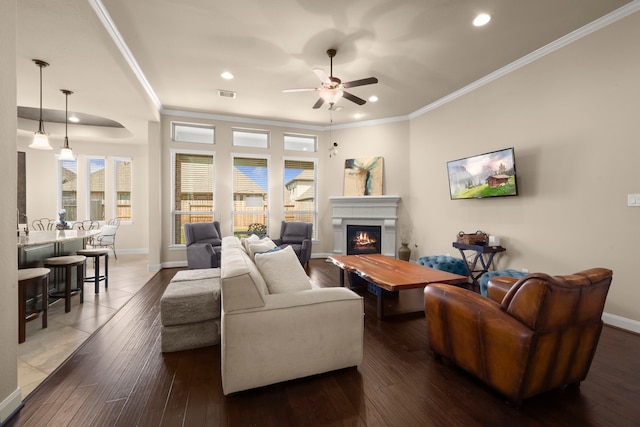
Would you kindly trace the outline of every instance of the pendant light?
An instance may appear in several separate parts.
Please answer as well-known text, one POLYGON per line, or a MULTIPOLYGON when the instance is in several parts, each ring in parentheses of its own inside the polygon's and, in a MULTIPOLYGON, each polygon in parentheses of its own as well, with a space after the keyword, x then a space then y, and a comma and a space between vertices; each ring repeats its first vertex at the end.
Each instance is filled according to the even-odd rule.
POLYGON ((68 123, 68 96, 74 92, 65 89, 61 89, 61 93, 65 94, 65 133, 64 144, 61 148, 60 154, 58 158, 60 160, 75 160, 75 157, 70 147, 69 147, 67 131, 68 123))
POLYGON ((37 131, 35 132, 32 144, 29 145, 30 148, 46 150, 53 150, 48 140, 48 136, 44 130, 44 125, 42 115, 42 69, 50 65, 47 62, 36 59, 32 60, 40 69, 40 108, 39 127, 37 131))

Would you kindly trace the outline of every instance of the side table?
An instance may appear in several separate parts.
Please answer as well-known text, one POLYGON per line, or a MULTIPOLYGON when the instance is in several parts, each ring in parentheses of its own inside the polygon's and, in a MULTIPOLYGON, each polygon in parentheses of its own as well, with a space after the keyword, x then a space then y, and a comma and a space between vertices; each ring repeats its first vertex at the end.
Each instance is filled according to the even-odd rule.
POLYGON ((467 268, 468 276, 472 281, 475 289, 479 292, 480 288, 478 279, 491 268, 495 254, 506 251, 505 247, 499 246, 476 245, 453 242, 452 245, 459 250, 467 268), (464 251, 474 251, 475 253, 470 261, 464 251), (484 257, 485 254, 489 254, 487 258, 484 257), (478 267, 478 261, 480 261, 480 265, 478 267))

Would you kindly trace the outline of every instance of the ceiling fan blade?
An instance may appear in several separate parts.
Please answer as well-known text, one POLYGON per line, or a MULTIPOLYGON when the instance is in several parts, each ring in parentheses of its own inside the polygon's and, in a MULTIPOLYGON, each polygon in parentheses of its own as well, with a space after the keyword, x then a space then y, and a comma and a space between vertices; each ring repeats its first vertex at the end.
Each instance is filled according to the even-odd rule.
POLYGON ((323 83, 327 84, 331 84, 331 81, 324 70, 320 68, 314 68, 313 71, 320 80, 323 83))
POLYGON ((317 88, 294 88, 292 89, 286 89, 282 90, 283 93, 302 92, 312 91, 316 91, 320 90, 317 88))
POLYGON ((349 82, 343 83, 343 87, 345 88, 349 88, 354 87, 378 83, 378 79, 374 77, 370 77, 364 79, 356 80, 349 82))
POLYGON ((319 98, 317 102, 314 104, 312 108, 315 109, 317 109, 321 107, 324 103, 324 99, 323 98, 319 98))
POLYGON ((348 92, 344 91, 343 92, 343 98, 345 98, 359 105, 363 105, 367 102, 365 100, 354 95, 348 92))

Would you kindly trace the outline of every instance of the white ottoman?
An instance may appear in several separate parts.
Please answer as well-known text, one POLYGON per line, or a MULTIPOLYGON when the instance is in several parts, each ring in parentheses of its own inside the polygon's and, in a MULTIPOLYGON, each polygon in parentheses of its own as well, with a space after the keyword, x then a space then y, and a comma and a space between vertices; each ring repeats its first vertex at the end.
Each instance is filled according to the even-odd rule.
POLYGON ((220 340, 220 278, 211 277, 202 279, 190 280, 172 280, 167 287, 161 299, 160 305, 161 327, 161 348, 163 352, 171 352, 198 348, 218 344, 220 340))

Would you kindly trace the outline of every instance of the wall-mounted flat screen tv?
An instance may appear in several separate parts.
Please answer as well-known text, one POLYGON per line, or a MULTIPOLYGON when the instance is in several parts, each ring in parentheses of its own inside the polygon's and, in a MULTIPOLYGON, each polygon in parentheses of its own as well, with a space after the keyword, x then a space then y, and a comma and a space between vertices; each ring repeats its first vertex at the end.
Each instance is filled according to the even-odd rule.
POLYGON ((450 194, 452 200, 511 196, 518 196, 514 148, 504 149, 447 162, 450 194))

